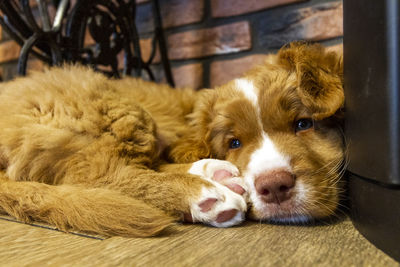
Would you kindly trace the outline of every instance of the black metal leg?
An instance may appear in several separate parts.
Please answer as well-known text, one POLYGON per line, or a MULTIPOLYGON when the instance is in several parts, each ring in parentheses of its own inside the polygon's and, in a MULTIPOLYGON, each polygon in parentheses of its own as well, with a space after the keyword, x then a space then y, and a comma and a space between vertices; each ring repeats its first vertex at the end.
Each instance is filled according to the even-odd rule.
MULTIPOLYGON (((155 22, 155 37, 158 42, 160 50, 161 58, 165 74, 167 81, 170 85, 174 87, 174 82, 171 70, 170 64, 168 58, 168 54, 167 47, 164 35, 161 17, 159 4, 158 0, 153 0, 153 11, 155 22)), ((155 51, 154 45, 153 47, 153 51, 155 51)))

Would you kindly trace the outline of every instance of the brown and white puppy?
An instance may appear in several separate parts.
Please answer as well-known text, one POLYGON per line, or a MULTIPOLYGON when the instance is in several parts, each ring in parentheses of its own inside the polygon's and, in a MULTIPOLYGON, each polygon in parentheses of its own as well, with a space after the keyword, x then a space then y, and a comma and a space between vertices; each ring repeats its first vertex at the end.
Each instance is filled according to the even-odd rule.
POLYGON ((3 84, 0 96, 0 210, 22 220, 42 220, 65 230, 74 229, 109 235, 140 236, 154 235, 176 220, 202 222, 219 227, 226 227, 242 223, 247 213, 251 219, 284 222, 304 222, 334 214, 339 202, 341 168, 344 155, 340 126, 340 110, 344 102, 341 58, 318 45, 295 43, 283 48, 263 64, 242 77, 213 90, 174 90, 169 87, 131 78, 112 80, 83 67, 73 66, 58 68, 3 84))

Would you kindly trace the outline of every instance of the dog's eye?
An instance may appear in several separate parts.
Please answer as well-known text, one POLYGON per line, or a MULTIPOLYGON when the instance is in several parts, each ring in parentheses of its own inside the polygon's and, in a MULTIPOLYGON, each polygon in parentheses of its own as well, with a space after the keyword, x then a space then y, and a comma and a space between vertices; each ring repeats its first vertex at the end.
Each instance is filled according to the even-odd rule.
POLYGON ((241 143, 239 139, 233 139, 230 141, 229 148, 232 149, 236 149, 240 147, 241 147, 241 143))
POLYGON ((314 123, 312 119, 300 119, 295 122, 295 132, 302 131, 312 128, 314 125, 314 123))

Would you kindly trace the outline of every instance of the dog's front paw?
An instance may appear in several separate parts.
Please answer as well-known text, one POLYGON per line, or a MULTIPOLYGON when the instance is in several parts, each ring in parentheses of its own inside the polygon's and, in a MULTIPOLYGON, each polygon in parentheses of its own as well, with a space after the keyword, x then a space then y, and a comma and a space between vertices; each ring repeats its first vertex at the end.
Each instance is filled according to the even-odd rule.
POLYGON ((231 190, 240 195, 244 196, 246 192, 246 187, 244 183, 244 179, 239 177, 240 173, 237 167, 231 163, 227 161, 214 159, 203 159, 193 163, 191 169, 190 167, 189 173, 193 174, 198 175, 207 180, 215 181, 227 187, 231 190))
POLYGON ((200 222, 217 227, 228 227, 239 224, 245 219, 245 213, 247 209, 246 203, 243 197, 233 192, 226 187, 217 183, 213 182, 213 186, 203 188, 200 196, 192 201, 190 209, 191 213, 190 215, 186 215, 186 219, 193 222, 200 222))

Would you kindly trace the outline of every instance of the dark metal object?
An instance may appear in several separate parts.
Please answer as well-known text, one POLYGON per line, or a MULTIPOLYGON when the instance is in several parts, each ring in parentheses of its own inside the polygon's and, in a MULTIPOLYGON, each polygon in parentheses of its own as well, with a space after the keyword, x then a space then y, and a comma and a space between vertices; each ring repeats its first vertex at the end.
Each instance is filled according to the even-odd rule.
POLYGON ((362 0, 345 0, 344 5, 344 66, 346 102, 346 137, 349 144, 349 195, 351 203, 352 218, 356 227, 370 240, 377 246, 396 259, 400 261, 400 139, 400 44, 399 40, 400 26, 400 2, 396 0, 366 1, 362 0))
POLYGON ((349 187, 351 218, 356 228, 369 240, 377 247, 398 261, 400 261, 400 209, 399 205, 400 201, 400 191, 389 187, 377 184, 372 181, 351 173, 349 173, 349 187))
POLYGON ((167 82, 173 86, 174 86, 174 82, 172 78, 172 75, 169 63, 167 56, 167 47, 165 41, 162 25, 160 11, 160 9, 158 1, 154 1, 153 7, 153 11, 155 22, 155 34, 156 38, 153 41, 153 52, 150 59, 151 61, 154 58, 156 49, 156 42, 158 41, 160 45, 160 49, 161 59, 163 63, 164 69, 166 73, 167 82))
POLYGON ((383 183, 400 185, 400 125, 399 121, 400 109, 399 66, 400 57, 399 28, 400 2, 393 0, 372 1, 350 0, 344 6, 354 11, 344 11, 351 13, 357 11, 357 16, 349 14, 345 19, 345 61, 347 103, 350 111, 346 118, 349 122, 346 130, 351 141, 351 148, 353 152, 350 156, 351 166, 351 171, 365 177, 374 177, 383 183))
POLYGON ((157 43, 160 49, 161 58, 167 81, 173 86, 173 80, 167 54, 166 44, 163 33, 158 0, 152 0, 155 24, 155 32, 153 40, 153 48, 150 59, 146 62, 142 59, 139 42, 139 38, 135 23, 136 7, 136 0, 78 0, 72 7, 69 0, 53 0, 51 4, 58 8, 52 24, 48 11, 48 0, 36 0, 39 14, 40 22, 36 21, 29 0, 0 0, 0 10, 4 13, 0 20, 0 24, 7 33, 22 47, 18 63, 18 72, 22 75, 26 74, 28 56, 32 54, 49 65, 58 65, 64 62, 78 62, 91 65, 95 69, 100 70, 111 76, 120 77, 121 71, 123 76, 127 75, 142 76, 142 70, 146 71, 150 79, 154 80, 154 75, 150 67, 155 55, 157 43), (90 47, 85 47, 85 38, 88 32, 95 43, 90 47), (118 63, 123 60, 123 64, 118 63))

